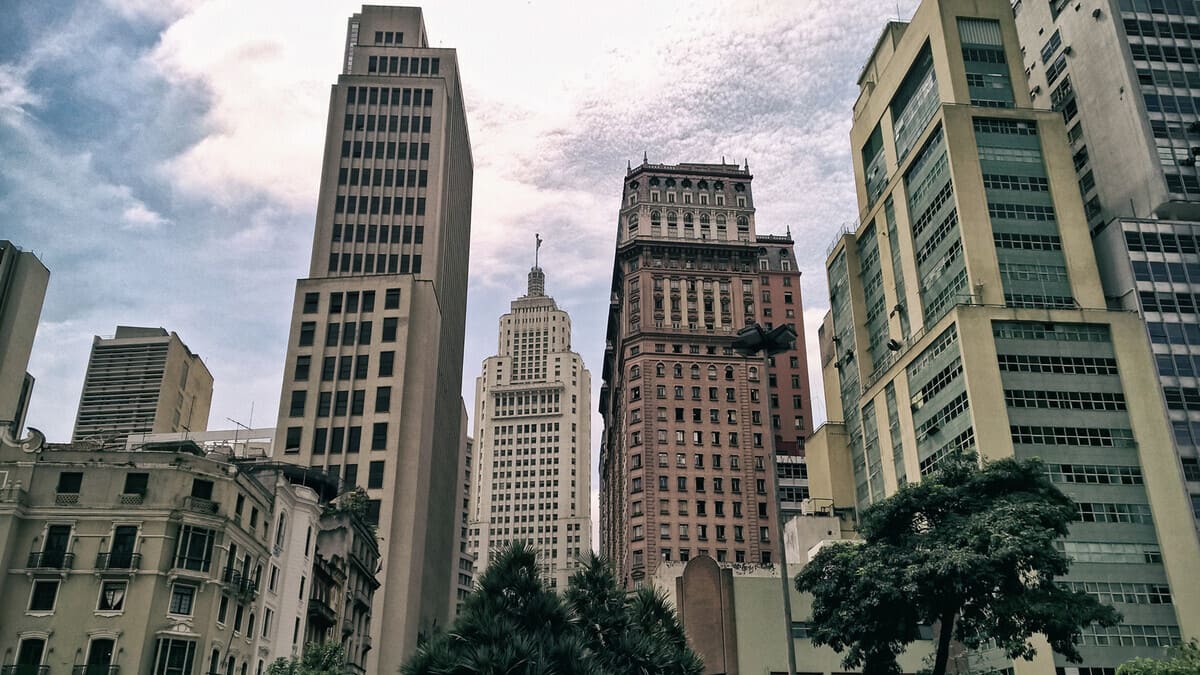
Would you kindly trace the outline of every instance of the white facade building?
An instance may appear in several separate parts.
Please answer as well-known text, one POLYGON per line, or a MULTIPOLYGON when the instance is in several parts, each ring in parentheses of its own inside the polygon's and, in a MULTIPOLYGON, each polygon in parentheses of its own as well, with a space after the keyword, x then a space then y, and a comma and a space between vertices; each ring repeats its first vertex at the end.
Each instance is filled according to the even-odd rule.
POLYGON ((528 294, 511 302, 511 312, 500 317, 497 354, 486 359, 476 385, 474 444, 475 467, 470 496, 470 551, 476 555, 476 570, 486 570, 491 553, 513 541, 525 541, 535 546, 540 553, 543 573, 551 587, 563 590, 580 557, 591 550, 590 503, 590 375, 578 354, 571 349, 571 319, 544 291, 544 272, 536 266, 529 272, 528 294))

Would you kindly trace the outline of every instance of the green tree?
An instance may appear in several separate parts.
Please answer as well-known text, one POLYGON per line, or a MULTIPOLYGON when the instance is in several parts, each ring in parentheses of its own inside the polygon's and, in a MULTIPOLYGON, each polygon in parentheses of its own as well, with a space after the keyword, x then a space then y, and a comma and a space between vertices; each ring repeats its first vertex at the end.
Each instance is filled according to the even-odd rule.
POLYGON ((1157 660, 1146 658, 1138 658, 1121 665, 1117 670, 1117 675, 1195 675, 1200 672, 1200 642, 1193 640, 1173 649, 1166 660, 1157 660))
POLYGON ((1035 633, 1045 634, 1052 648, 1075 663, 1081 659, 1075 645, 1085 625, 1113 626, 1121 619, 1116 610, 1083 593, 1068 590, 1054 581, 1068 571, 1070 560, 1053 543, 1066 534, 1077 513, 1075 503, 1048 481, 1042 461, 1005 459, 978 466, 975 455, 953 455, 944 459, 938 472, 863 510, 860 525, 861 543, 837 544, 823 548, 796 578, 797 589, 813 594, 812 640, 845 653, 844 664, 870 675, 900 673, 895 657, 917 638, 920 625, 938 625, 933 675, 945 674, 952 637, 972 649, 991 640, 1011 658, 1032 658, 1034 651, 1028 640, 1035 633))
POLYGON ((344 650, 338 643, 331 642, 311 643, 305 646, 302 656, 298 658, 287 659, 281 658, 271 663, 266 671, 267 675, 349 675, 350 671, 346 666, 346 660, 344 650))
POLYGON ((620 590, 609 564, 591 555, 573 576, 563 598, 544 586, 538 571, 536 552, 526 544, 516 544, 500 552, 479 580, 477 589, 465 600, 458 618, 448 631, 434 635, 401 670, 407 675, 460 675, 486 673, 536 675, 698 675, 703 671, 700 661, 687 646, 681 625, 662 595, 646 590, 630 595, 620 590))

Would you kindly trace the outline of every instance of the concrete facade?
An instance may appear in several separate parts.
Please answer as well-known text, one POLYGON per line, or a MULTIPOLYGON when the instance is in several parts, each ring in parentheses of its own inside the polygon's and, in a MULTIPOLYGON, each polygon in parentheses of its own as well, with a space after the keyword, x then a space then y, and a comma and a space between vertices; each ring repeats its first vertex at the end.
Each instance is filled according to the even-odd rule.
POLYGON ((1050 107, 1062 114, 1091 230, 1109 307, 1140 312, 1146 320, 1174 439, 1198 529, 1200 524, 1200 335, 1194 328, 1200 308, 1195 290, 1200 284, 1200 181, 1196 165, 1200 148, 1200 75, 1192 66, 1200 41, 1200 11, 1195 2, 1163 3, 1143 0, 1095 0, 1070 11, 1059 3, 1014 3, 1014 13, 1035 104, 1050 107))
POLYGON ((591 421, 591 376, 578 353, 572 350, 571 318, 545 292, 545 275, 539 266, 530 270, 527 294, 511 302, 510 312, 499 318, 497 354, 486 359, 476 385, 474 450, 478 460, 470 495, 470 549, 480 570, 486 569, 493 554, 514 541, 528 542, 539 552, 539 567, 551 589, 564 590, 582 555, 592 551, 590 505, 591 421))
POLYGON ((452 588, 452 604, 456 618, 467 595, 474 590, 476 569, 475 564, 476 557, 471 546, 470 505, 471 488, 473 481, 474 440, 467 433, 467 418, 464 404, 462 416, 462 453, 460 457, 460 464, 462 477, 456 494, 457 502, 460 506, 457 543, 458 557, 457 575, 452 588))
POLYGON ((116 673, 235 672, 261 673, 270 660, 296 652, 290 617, 284 629, 285 580, 309 574, 315 538, 305 551, 303 528, 298 539, 287 539, 278 525, 288 514, 301 523, 319 516, 319 493, 292 481, 294 469, 256 462, 242 464, 220 454, 206 454, 191 442, 150 444, 140 451, 91 450, 89 446, 52 446, 34 453, 10 445, 0 445, 0 468, 9 474, 9 486, 0 491, 0 626, 0 666, 35 666, 30 672, 116 673))
POLYGON ((802 333, 797 272, 790 238, 757 236, 749 168, 725 164, 643 164, 626 172, 620 212, 600 404, 605 427, 600 455, 600 549, 615 562, 623 585, 642 585, 661 563, 707 554, 719 562, 768 563, 777 557, 775 478, 769 457, 777 434, 783 451, 798 452, 795 439, 807 434, 807 381, 802 353, 781 354, 768 374, 760 360, 736 356, 731 345, 737 330, 757 319, 774 323, 794 323, 802 333), (776 415, 781 419, 778 432, 771 426, 776 415), (779 382, 787 384, 789 394, 779 392, 779 382), (804 434, 793 431, 798 417, 804 434), (784 418, 793 427, 785 433, 784 418), (787 303, 788 287, 795 292, 787 303))
POLYGON ((373 643, 366 670, 393 673, 416 647, 419 634, 448 624, 458 551, 455 547, 458 510, 454 501, 459 479, 461 388, 473 166, 456 51, 430 47, 420 8, 366 6, 349 18, 343 70, 332 90, 309 277, 297 283, 278 420, 283 460, 324 468, 348 484, 364 486, 370 497, 370 517, 380 529, 384 570, 372 613, 373 643))
POLYGON ((0 425, 7 425, 10 433, 15 437, 21 435, 33 383, 32 377, 26 372, 50 274, 48 270, 34 254, 23 251, 7 240, 0 240, 0 425))
POLYGON ((998 0, 925 0, 908 23, 889 23, 862 73, 851 138, 862 225, 834 242, 827 264, 832 310, 820 334, 831 420, 809 440, 812 496, 832 498, 835 508, 865 506, 930 473, 948 453, 971 449, 986 458, 1038 456, 1047 463, 1050 478, 1079 504, 1079 520, 1061 546, 1076 562, 1063 582, 1117 604, 1126 621, 1116 629, 1084 629, 1081 666, 1067 663, 1042 642, 1036 660, 1010 662, 994 651, 971 654, 974 664, 1026 673, 1052 673, 1057 668, 1111 668, 1135 656, 1154 656, 1200 631, 1196 577, 1200 557, 1163 406, 1143 325, 1137 314, 1108 310, 1060 114, 1032 108, 1010 5, 998 0))
POLYGON ((72 438, 74 442, 88 441, 104 447, 123 447, 130 435, 187 431, 204 432, 207 428, 213 385, 212 375, 198 355, 191 352, 178 335, 161 328, 118 326, 113 337, 95 336, 85 377, 72 438))

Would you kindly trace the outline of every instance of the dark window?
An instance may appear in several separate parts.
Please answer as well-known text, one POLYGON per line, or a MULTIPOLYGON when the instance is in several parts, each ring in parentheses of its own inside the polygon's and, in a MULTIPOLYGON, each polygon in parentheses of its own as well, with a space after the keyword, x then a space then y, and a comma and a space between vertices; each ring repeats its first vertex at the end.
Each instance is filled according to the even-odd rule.
POLYGON ((337 346, 339 339, 339 328, 340 324, 332 323, 327 326, 325 346, 337 346))
POLYGON ((314 313, 318 311, 319 297, 319 293, 306 293, 304 297, 303 312, 306 313, 314 313))
POLYGON ((364 291, 362 295, 362 313, 374 312, 375 296, 375 291, 364 291))
POLYGON ((300 329, 298 343, 299 346, 311 346, 314 340, 315 326, 315 322, 302 322, 300 329))
POLYGON ((390 402, 391 386, 383 386, 377 388, 376 393, 375 408, 375 412, 379 413, 390 412, 390 402))
POLYGON ((369 355, 359 355, 355 357, 355 377, 360 379, 368 377, 369 373, 369 355))
POLYGON ((302 431, 302 427, 288 427, 286 434, 286 439, 285 452, 298 452, 300 447, 302 431))
POLYGON ((292 391, 291 397, 289 415, 292 417, 302 417, 304 413, 307 392, 303 390, 292 391))
POLYGON ((296 361, 294 375, 294 380, 307 380, 309 377, 310 366, 312 357, 309 355, 298 355, 296 361))
POLYGON ((145 495, 147 491, 149 474, 147 473, 128 473, 125 478, 123 494, 132 494, 145 495))
POLYGON ((321 381, 331 381, 334 379, 336 370, 336 358, 331 356, 323 358, 321 381))
POLYGON ((330 445, 329 450, 330 454, 342 454, 345 437, 345 429, 340 427, 336 428, 333 428, 330 437, 330 445))
POLYGON ((372 335, 372 321, 365 321, 359 323, 359 332, 358 345, 366 345, 370 344, 372 335))
POLYGON ((353 393, 351 405, 351 415, 361 415, 364 413, 365 401, 365 390, 354 390, 353 393))
POLYGON ((353 356, 340 356, 338 363, 338 380, 346 380, 350 379, 353 367, 353 356))
POLYGON ((383 321, 382 337, 381 338, 382 342, 395 342, 398 324, 398 318, 385 318, 383 321))
POLYGON ((330 415, 332 396, 331 392, 320 392, 318 400, 317 413, 317 417, 326 417, 330 415))
MULTIPOLYGON (((57 594, 59 586, 59 580, 38 580, 34 582, 29 608, 29 611, 53 611, 55 607, 57 594)), ((31 673, 35 672, 35 669, 28 671, 31 673)), ((22 672, 18 668, 18 672, 22 672)))
POLYGON ((335 393, 334 414, 336 416, 343 416, 347 413, 349 394, 347 391, 340 391, 335 393))
POLYGON ((369 465, 368 489, 382 489, 384 482, 385 461, 371 461, 369 465))
POLYGON ((214 483, 210 480, 197 478, 194 478, 192 483, 191 496, 199 499, 212 500, 214 483))
POLYGON ((372 437, 371 450, 382 450, 386 449, 388 423, 384 422, 378 422, 373 424, 372 431, 372 437))
POLYGON ((83 474, 79 472, 60 472, 56 492, 62 494, 76 494, 80 493, 83 474))
POLYGON ((381 501, 377 499, 368 500, 368 505, 366 517, 367 522, 374 525, 378 525, 380 516, 381 501))
POLYGON ((326 446, 328 434, 328 428, 315 428, 314 433, 312 451, 313 455, 324 454, 326 451, 326 446))
POLYGON ((346 487, 353 487, 357 485, 357 478, 358 464, 347 464, 345 467, 344 483, 346 487))
POLYGON ((362 432, 362 428, 359 426, 353 426, 348 429, 346 453, 356 453, 360 451, 362 432))

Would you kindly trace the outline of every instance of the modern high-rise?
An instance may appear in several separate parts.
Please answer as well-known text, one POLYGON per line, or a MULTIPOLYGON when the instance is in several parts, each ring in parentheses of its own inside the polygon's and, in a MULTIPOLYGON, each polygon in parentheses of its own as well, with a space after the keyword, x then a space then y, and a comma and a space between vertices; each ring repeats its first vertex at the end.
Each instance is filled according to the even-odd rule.
POLYGON ((372 519, 378 524, 384 568, 372 615, 373 645, 367 671, 395 672, 417 645, 419 635, 447 625, 458 552, 455 545, 459 510, 455 503, 461 445, 461 390, 473 166, 456 50, 430 47, 420 8, 365 6, 349 19, 341 76, 332 88, 309 276, 297 283, 278 421, 282 460, 322 468, 369 492, 372 519))
POLYGON ((591 378, 578 353, 572 350, 571 319, 545 291, 545 274, 537 265, 529 272, 527 294, 511 302, 510 311, 499 319, 497 354, 486 359, 477 382, 473 454, 477 457, 470 498, 470 549, 475 555, 478 569, 485 570, 492 555, 513 542, 526 542, 538 550, 540 570, 551 588, 563 590, 582 557, 591 551, 590 483, 591 378))
POLYGON ((865 506, 930 473, 948 453, 973 449, 985 459, 1041 457, 1053 482, 1078 503, 1078 520, 1060 546, 1075 562, 1061 582, 1117 605, 1125 619, 1117 628, 1084 627, 1080 648, 1083 664, 1069 664, 1040 640, 1036 660, 1011 662, 993 649, 970 653, 973 665, 1014 669, 1015 673, 1106 672, 1134 656, 1160 656, 1166 647, 1200 633, 1200 556, 1142 321, 1136 314, 1107 308, 1061 114, 1032 107, 1010 5, 1003 0, 925 0, 908 23, 889 23, 860 76, 851 137, 860 215, 860 226, 836 239, 827 261, 832 313, 823 345, 829 424, 816 432, 808 444, 813 496, 834 499, 834 509, 865 506), (819 495, 817 484, 842 487, 819 495))
POLYGON ((33 384, 33 378, 26 372, 49 278, 49 271, 33 253, 23 251, 7 240, 0 240, 0 426, 8 426, 12 436, 20 436, 33 384))
POLYGON ((1146 319, 1164 397, 1194 514, 1200 524, 1200 315, 1200 172, 1200 70, 1196 69, 1200 52, 1200 5, 1194 1, 1103 0, 1078 11, 1064 2, 1017 2, 1013 7, 1035 105, 1048 106, 1062 114, 1089 220, 1108 306, 1140 312, 1146 319))
POLYGON ((605 425, 599 462, 601 550, 615 562, 623 585, 642 586, 662 563, 706 555, 723 564, 763 564, 777 560, 776 480, 770 459, 776 435, 796 451, 796 439, 806 436, 808 415, 803 353, 778 355, 772 372, 764 374, 761 360, 739 357, 731 346, 738 330, 753 321, 800 324, 798 277, 779 273, 796 269, 790 238, 757 237, 749 167, 725 164, 654 165, 645 161, 624 176, 599 408, 605 425), (778 411, 772 408, 772 380, 789 384, 797 373, 797 406, 789 393, 778 411), (785 277, 797 285, 788 303, 785 277), (780 428, 773 429, 773 415, 779 415, 780 428))
POLYGON ((73 442, 98 442, 106 446, 124 447, 129 436, 188 431, 201 432, 207 429, 213 386, 212 375, 199 356, 191 352, 176 333, 161 328, 118 326, 115 335, 110 337, 95 336, 84 381, 73 434, 73 442))

